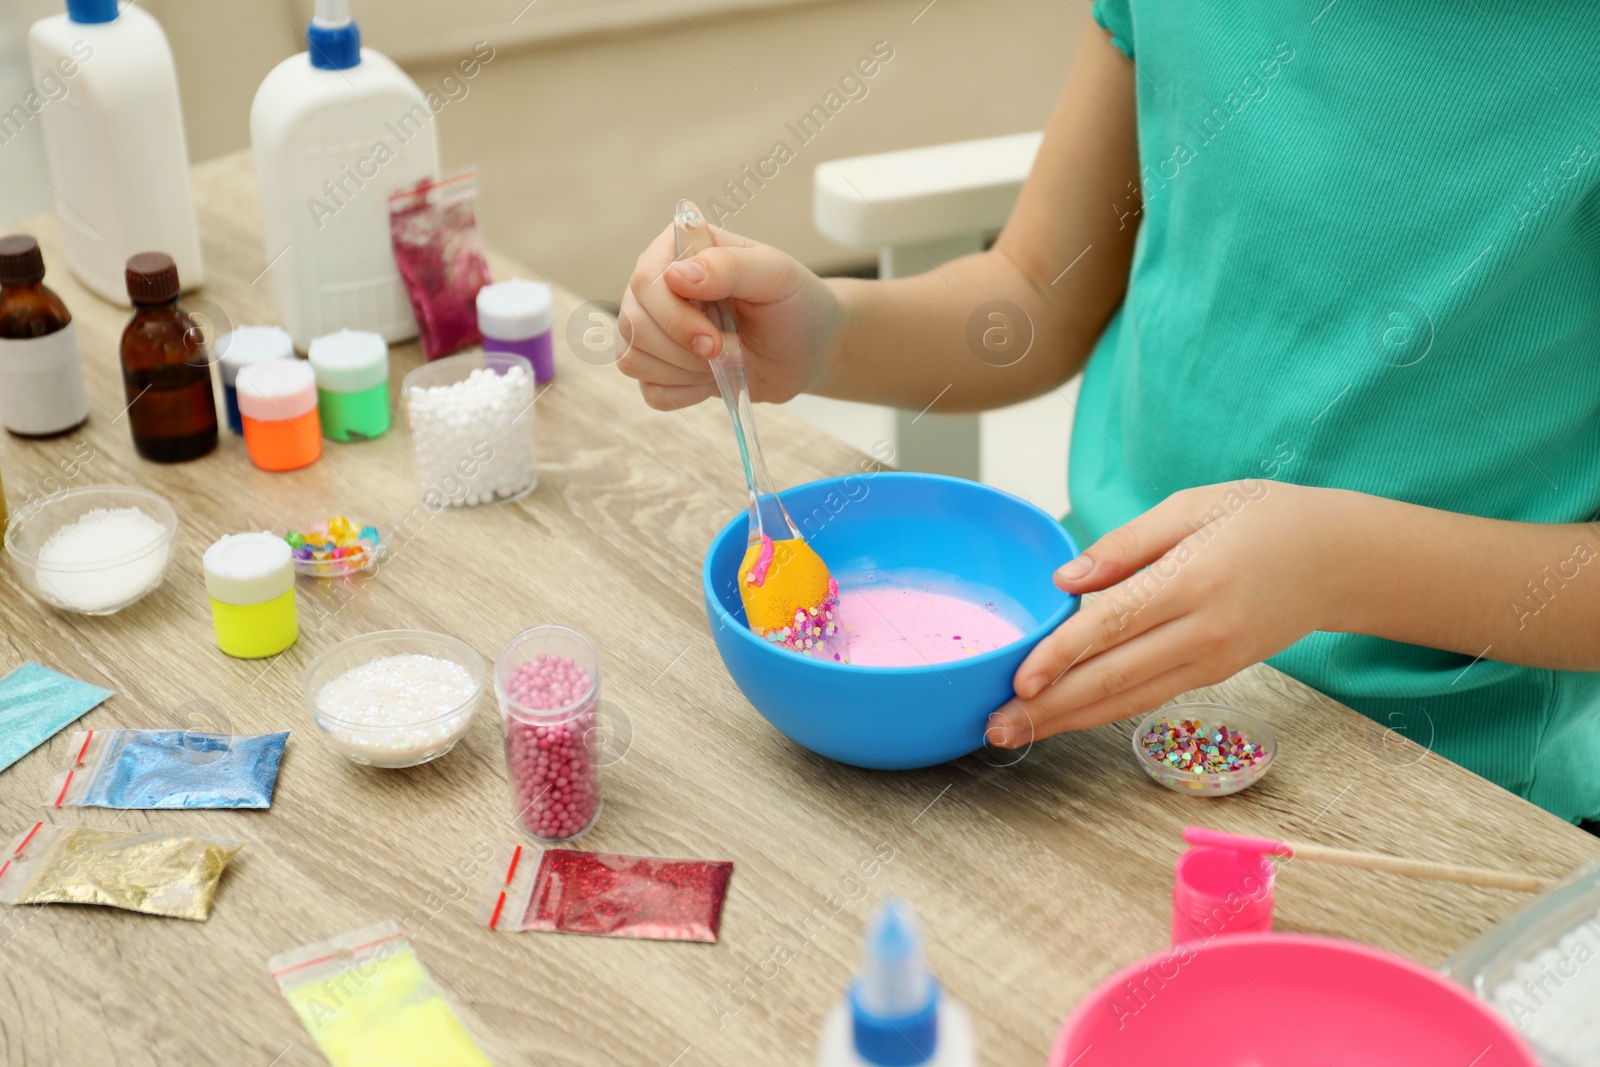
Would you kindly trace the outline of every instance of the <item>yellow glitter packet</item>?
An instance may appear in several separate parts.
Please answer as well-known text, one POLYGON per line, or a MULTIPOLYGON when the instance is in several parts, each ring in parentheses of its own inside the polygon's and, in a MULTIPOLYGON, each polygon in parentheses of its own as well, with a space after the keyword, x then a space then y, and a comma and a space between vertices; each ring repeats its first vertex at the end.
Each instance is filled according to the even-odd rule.
POLYGON ((483 1054, 394 921, 388 921, 274 956, 268 965, 280 989, 332 1067, 491 1067, 491 1061, 483 1054))
POLYGON ((39 823, 17 836, 0 856, 0 902, 12 904, 75 903, 108 906, 154 915, 203 921, 207 918, 221 874, 243 844, 232 840, 98 830, 39 823))

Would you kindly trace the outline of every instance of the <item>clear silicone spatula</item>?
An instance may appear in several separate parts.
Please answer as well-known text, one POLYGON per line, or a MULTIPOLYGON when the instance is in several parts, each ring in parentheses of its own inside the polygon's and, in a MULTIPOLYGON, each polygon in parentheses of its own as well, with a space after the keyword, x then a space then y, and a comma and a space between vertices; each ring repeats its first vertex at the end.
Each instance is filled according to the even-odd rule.
MULTIPOLYGON (((749 544, 738 574, 739 592, 752 630, 767 639, 803 653, 844 661, 843 635, 838 623, 838 588, 825 563, 803 539, 777 493, 767 472, 757 434, 734 312, 730 300, 698 304, 722 336, 722 350, 710 364, 733 427, 746 480, 749 503, 749 544)), ((686 198, 677 203, 674 220, 675 257, 682 260, 716 246, 714 232, 696 206, 686 198)))

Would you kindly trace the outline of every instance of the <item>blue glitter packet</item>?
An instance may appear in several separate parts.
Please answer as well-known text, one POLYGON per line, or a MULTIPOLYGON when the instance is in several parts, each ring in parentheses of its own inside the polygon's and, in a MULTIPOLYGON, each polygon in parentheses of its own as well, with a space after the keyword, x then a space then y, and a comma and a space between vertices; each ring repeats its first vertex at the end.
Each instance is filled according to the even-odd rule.
POLYGON ((30 660, 0 679, 0 771, 6 768, 113 695, 112 691, 69 677, 30 660))
POLYGON ((269 808, 288 732, 260 735, 220 735, 177 730, 91 730, 71 734, 67 759, 52 781, 46 807, 86 806, 128 809, 269 808))

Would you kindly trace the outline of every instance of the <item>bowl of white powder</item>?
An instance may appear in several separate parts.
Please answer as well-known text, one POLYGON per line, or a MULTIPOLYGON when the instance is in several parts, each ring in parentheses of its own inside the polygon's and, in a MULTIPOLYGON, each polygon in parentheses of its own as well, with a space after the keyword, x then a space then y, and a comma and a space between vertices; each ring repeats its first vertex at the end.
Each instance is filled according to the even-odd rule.
POLYGON ((88 615, 110 615, 134 603, 161 585, 168 566, 178 521, 172 506, 157 494, 134 486, 98 485, 71 489, 36 502, 13 517, 5 535, 5 551, 23 584, 35 597, 61 610, 88 615))

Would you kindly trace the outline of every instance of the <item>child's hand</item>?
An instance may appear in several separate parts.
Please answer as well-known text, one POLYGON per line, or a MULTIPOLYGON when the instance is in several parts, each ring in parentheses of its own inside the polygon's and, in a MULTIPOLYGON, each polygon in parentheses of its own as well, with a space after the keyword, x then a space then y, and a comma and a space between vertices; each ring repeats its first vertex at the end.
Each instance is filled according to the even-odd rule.
POLYGON ((1280 651, 1312 631, 1336 628, 1350 599, 1360 595, 1356 565, 1345 559, 1343 524, 1351 519, 1353 493, 1248 479, 1179 492, 1132 522, 1107 534, 1055 574, 1057 586, 1070 593, 1106 592, 1080 609, 1033 650, 1013 677, 1016 696, 991 716, 987 737, 991 744, 1011 748, 1064 731, 1088 728, 1148 711, 1186 690, 1216 683, 1280 651))
POLYGON ((673 231, 670 226, 640 255, 621 304, 619 332, 626 347, 617 364, 623 373, 639 381, 647 404, 663 411, 692 405, 719 393, 707 362, 721 352, 724 339, 692 301, 709 302, 732 298, 753 401, 784 402, 816 383, 841 317, 840 306, 832 291, 802 264, 778 250, 718 229, 717 247, 675 263, 673 231))

